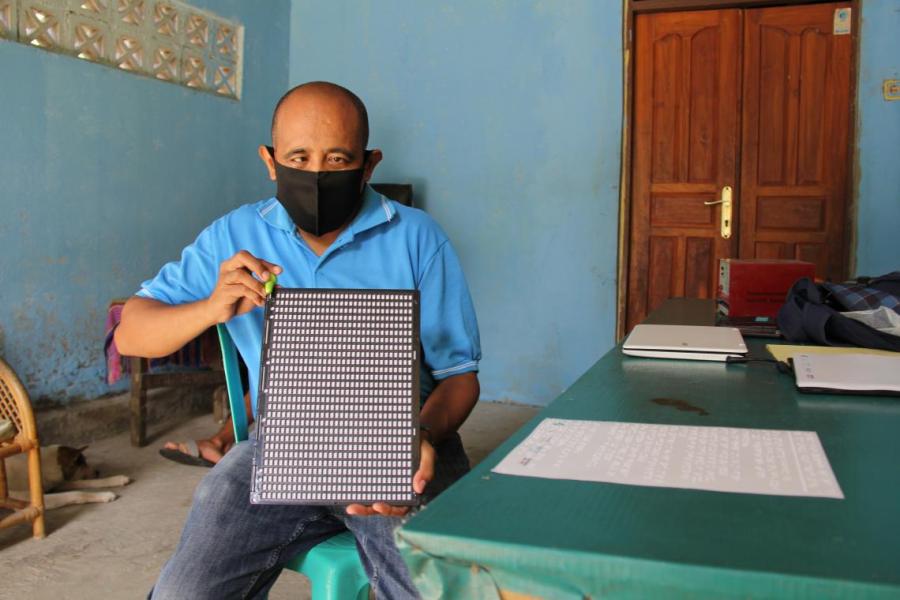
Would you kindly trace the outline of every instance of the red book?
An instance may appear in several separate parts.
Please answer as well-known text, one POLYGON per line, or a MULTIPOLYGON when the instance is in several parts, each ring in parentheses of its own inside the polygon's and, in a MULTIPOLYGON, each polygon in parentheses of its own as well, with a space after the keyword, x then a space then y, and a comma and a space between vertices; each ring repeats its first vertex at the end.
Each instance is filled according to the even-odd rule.
POLYGON ((718 313, 731 319, 766 317, 775 318, 780 308, 784 303, 788 291, 795 282, 804 277, 815 278, 815 267, 813 263, 797 260, 763 259, 720 259, 719 280, 717 296, 718 313))

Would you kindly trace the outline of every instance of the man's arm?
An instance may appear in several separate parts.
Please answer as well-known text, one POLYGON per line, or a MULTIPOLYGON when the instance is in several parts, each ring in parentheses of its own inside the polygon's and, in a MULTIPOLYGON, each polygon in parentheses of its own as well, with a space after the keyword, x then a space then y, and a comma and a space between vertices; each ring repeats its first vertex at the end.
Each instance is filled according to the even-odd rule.
POLYGON ((133 295, 124 306, 121 321, 115 332, 115 343, 120 353, 127 356, 140 356, 148 358, 162 357, 173 353, 198 336, 213 324, 207 306, 206 300, 185 304, 171 305, 152 299, 133 295))
POLYGON ((420 423, 428 430, 424 435, 432 445, 436 445, 448 435, 458 430, 467 418, 477 402, 480 392, 479 382, 475 371, 449 377, 439 382, 432 392, 422 408, 420 415, 420 423))
POLYGON ((176 351, 208 328, 218 323, 224 323, 234 316, 242 314, 264 304, 266 296, 263 281, 267 280, 270 272, 279 274, 282 270, 279 266, 257 258, 245 251, 241 251, 220 264, 216 287, 208 298, 191 303, 172 305, 153 299, 135 296, 128 300, 123 310, 121 321, 115 332, 115 341, 120 353, 129 356, 139 356, 151 358, 165 356, 176 351))

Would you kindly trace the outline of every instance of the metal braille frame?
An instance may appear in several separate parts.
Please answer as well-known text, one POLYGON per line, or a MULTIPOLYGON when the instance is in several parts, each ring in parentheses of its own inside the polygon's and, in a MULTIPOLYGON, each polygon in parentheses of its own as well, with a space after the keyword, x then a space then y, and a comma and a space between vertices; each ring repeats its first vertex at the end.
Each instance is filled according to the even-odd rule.
POLYGON ((266 300, 259 380, 257 441, 254 450, 251 502, 258 504, 313 504, 336 505, 382 502, 398 505, 415 505, 420 502, 412 487, 412 478, 419 464, 419 295, 417 290, 352 290, 279 288, 266 300))

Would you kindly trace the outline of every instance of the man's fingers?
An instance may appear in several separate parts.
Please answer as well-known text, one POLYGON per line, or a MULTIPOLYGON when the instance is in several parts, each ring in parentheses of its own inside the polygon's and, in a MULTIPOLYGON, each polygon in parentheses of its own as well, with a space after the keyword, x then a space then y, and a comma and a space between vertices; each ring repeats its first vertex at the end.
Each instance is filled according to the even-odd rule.
POLYGON ((238 284, 242 285, 259 297, 264 299, 266 295, 264 286, 261 282, 254 278, 247 272, 243 270, 236 270, 230 272, 223 277, 224 284, 238 284))
POLYGON ((383 516, 401 516, 408 512, 408 507, 402 506, 395 506, 380 502, 374 504, 372 508, 377 513, 383 516))
POLYGON ((346 507, 346 512, 353 516, 402 516, 408 512, 408 507, 390 505, 386 503, 380 502, 370 506, 359 504, 351 504, 346 507))
POLYGON ((251 298, 244 296, 238 300, 236 306, 234 306, 234 312, 232 316, 240 316, 256 308, 264 306, 264 301, 258 298, 251 298))
POLYGON ((243 269, 247 269, 257 275, 260 280, 264 281, 269 278, 270 271, 278 275, 282 271, 281 267, 273 263, 259 259, 243 249, 221 264, 221 273, 243 269))
POLYGON ((435 453, 434 449, 428 441, 423 439, 421 444, 420 463, 419 468, 413 478, 413 489, 418 494, 422 494, 428 482, 432 480, 434 476, 434 465, 435 453))
POLYGON ((257 291, 252 290, 241 283, 235 283, 231 284, 226 284, 220 287, 218 292, 220 301, 237 311, 233 314, 241 314, 254 308, 264 306, 265 302, 264 297, 259 295, 257 291))
POLYGON ((269 279, 270 274, 279 274, 283 271, 280 266, 257 258, 248 252, 243 250, 221 263, 216 288, 208 300, 208 306, 212 309, 211 316, 219 323, 225 322, 233 316, 243 314, 257 307, 265 306, 266 294, 264 282, 269 279))
POLYGON ((264 263, 264 262, 246 251, 240 251, 233 257, 241 267, 245 268, 256 274, 259 279, 263 281, 267 280, 269 276, 268 268, 264 263))
POLYGON ((374 514, 374 511, 370 508, 360 504, 351 504, 347 506, 346 511, 349 514, 355 516, 365 516, 369 515, 374 514))
POLYGON ((272 273, 276 275, 280 275, 283 271, 282 267, 274 263, 269 262, 261 259, 262 264, 272 273))

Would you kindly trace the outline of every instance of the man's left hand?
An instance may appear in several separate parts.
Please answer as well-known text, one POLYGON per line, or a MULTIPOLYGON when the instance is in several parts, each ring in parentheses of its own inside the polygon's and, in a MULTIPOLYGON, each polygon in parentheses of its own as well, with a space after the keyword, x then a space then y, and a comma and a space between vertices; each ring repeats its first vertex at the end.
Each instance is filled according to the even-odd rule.
MULTIPOLYGON (((417 494, 422 494, 428 482, 432 480, 434 476, 435 451, 433 446, 422 436, 420 450, 420 465, 413 478, 413 488, 417 494)), ((396 506, 381 502, 377 502, 370 506, 359 504, 351 504, 347 506, 347 513, 354 516, 403 516, 408 512, 410 507, 406 506, 396 506)))

